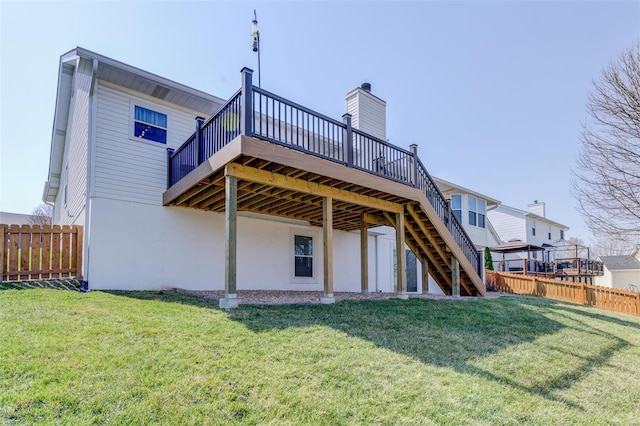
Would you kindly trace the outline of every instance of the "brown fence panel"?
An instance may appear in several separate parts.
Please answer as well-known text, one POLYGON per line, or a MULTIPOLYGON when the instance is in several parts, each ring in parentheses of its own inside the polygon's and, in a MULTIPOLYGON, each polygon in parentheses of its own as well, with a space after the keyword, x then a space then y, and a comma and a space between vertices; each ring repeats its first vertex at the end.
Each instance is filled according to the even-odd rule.
POLYGON ((613 288, 557 280, 537 278, 494 271, 486 271, 487 280, 493 282, 498 290, 508 293, 524 295, 530 295, 579 304, 640 316, 640 293, 613 288))
POLYGON ((82 226, 53 226, 25 225, 21 226, 0 224, 0 274, 2 281, 29 280, 35 280, 72 277, 81 278, 82 258, 82 226))

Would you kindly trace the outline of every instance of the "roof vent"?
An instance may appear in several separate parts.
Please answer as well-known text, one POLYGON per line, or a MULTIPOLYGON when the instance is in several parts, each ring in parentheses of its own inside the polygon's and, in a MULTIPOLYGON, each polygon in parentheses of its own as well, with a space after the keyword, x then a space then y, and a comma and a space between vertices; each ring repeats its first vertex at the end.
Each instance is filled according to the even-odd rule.
POLYGON ((371 84, 367 82, 361 84, 361 89, 368 93, 371 93, 371 84))

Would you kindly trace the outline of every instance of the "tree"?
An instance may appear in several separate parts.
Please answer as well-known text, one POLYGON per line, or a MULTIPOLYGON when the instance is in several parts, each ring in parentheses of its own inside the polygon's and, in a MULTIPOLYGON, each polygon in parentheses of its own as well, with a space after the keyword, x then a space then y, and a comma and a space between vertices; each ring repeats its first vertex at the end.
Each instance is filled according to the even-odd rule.
POLYGON ((592 257, 607 256, 620 255, 624 255, 628 254, 632 250, 632 246, 624 241, 617 239, 605 237, 602 237, 597 239, 593 247, 592 252, 592 257))
POLYGON ((579 204, 578 210, 584 218, 587 225, 596 237, 632 242, 640 240, 640 40, 602 71, 601 79, 593 83, 593 90, 588 97, 587 110, 592 122, 583 124, 580 136, 581 146, 573 173, 572 192, 579 204))
POLYGON ((31 225, 52 225, 52 218, 53 208, 49 204, 42 203, 34 208, 27 222, 31 225))
POLYGON ((494 270, 493 265, 492 255, 490 249, 487 247, 485 247, 484 254, 485 266, 485 270, 494 270))

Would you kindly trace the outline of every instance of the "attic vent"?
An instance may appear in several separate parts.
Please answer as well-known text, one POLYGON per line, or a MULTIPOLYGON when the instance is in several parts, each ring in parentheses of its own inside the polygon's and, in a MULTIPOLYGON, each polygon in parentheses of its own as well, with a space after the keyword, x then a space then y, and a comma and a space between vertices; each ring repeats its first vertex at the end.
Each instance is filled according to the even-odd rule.
POLYGON ((151 95, 160 99, 164 99, 167 95, 169 93, 169 89, 165 87, 158 85, 157 85, 151 94, 151 95))

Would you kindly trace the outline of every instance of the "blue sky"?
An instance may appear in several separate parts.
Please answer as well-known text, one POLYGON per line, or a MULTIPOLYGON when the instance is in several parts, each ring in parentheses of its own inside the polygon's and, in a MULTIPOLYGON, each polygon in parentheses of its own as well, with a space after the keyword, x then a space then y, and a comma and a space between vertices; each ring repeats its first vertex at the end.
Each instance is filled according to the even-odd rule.
POLYGON ((262 87, 339 120, 344 112, 344 94, 364 81, 372 83, 372 92, 387 101, 387 135, 391 142, 405 148, 416 142, 422 160, 431 174, 491 196, 512 207, 524 209, 535 199, 547 202, 547 217, 572 227, 567 235, 590 241, 590 234, 575 209, 576 202, 569 193, 571 169, 578 149, 580 125, 587 119, 585 105, 592 82, 606 65, 640 38, 640 2, 333 2, 92 2, 37 2, 0 0, 0 210, 27 214, 41 202, 42 188, 47 175, 59 56, 77 45, 226 99, 240 87, 240 69, 245 65, 257 70, 256 56, 251 50, 251 20, 257 8, 262 48, 262 87))

